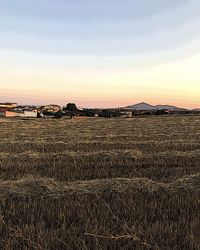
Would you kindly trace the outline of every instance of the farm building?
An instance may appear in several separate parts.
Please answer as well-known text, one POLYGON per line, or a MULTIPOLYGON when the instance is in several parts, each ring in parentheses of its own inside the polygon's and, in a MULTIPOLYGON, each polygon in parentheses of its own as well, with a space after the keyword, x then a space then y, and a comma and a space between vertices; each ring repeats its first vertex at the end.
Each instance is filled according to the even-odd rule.
POLYGON ((3 117, 23 117, 24 115, 24 113, 22 113, 11 111, 5 110, 1 112, 0 111, 0 116, 3 117))
POLYGON ((11 111, 5 110, 1 110, 0 108, 0 117, 7 117, 5 118, 14 117, 30 117, 37 118, 37 110, 30 111, 18 112, 11 111))
POLYGON ((50 105, 43 106, 41 109, 43 113, 45 112, 49 113, 53 113, 57 112, 61 110, 61 107, 58 105, 54 104, 50 104, 50 105))
POLYGON ((6 112, 10 112, 17 107, 17 104, 15 103, 0 103, 0 117, 5 117, 6 116, 6 112))
POLYGON ((17 103, 0 103, 0 108, 2 108, 9 109, 9 110, 17 107, 18 106, 17 103))
POLYGON ((125 118, 129 118, 133 117, 132 111, 120 111, 120 117, 125 118))
POLYGON ((37 118, 37 110, 27 111, 26 109, 24 112, 24 117, 30 117, 37 118))

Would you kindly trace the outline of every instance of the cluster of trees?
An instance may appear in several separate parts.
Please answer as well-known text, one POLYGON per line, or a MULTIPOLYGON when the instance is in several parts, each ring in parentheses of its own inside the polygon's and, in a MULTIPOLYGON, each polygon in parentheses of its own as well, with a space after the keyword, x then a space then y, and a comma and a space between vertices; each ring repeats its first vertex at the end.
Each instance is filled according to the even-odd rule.
POLYGON ((72 103, 68 103, 63 109, 64 110, 62 110, 65 115, 69 115, 72 119, 73 116, 77 116, 78 112, 78 108, 77 108, 76 104, 72 103))
POLYGON ((95 116, 95 115, 97 112, 97 110, 93 109, 84 109, 82 110, 77 108, 76 104, 74 103, 68 103, 66 106, 59 110, 55 112, 41 112, 45 115, 52 115, 56 118, 60 118, 64 116, 70 116, 70 118, 73 118, 75 116, 95 116))
MULTIPOLYGON (((67 105, 62 108, 53 112, 52 111, 50 112, 43 111, 42 113, 45 115, 52 115, 56 118, 60 118, 64 116, 68 116, 71 118, 73 118, 75 116, 89 116, 91 117, 97 115, 100 117, 104 117, 108 118, 115 117, 119 117, 123 114, 122 113, 120 110, 121 109, 78 109, 75 103, 68 103, 67 105)), ((149 115, 162 115, 169 114, 169 111, 167 110, 163 110, 151 111, 148 110, 144 111, 132 111, 132 116, 149 115)))
POLYGON ((109 117, 107 118, 114 117, 119 117, 120 115, 120 110, 118 109, 114 110, 116 109, 111 110, 107 109, 103 110, 93 109, 87 109, 79 110, 76 105, 77 104, 72 103, 68 103, 63 109, 62 112, 64 112, 64 114, 69 116, 71 117, 79 115, 80 116, 92 116, 90 117, 97 115, 101 117, 109 117))

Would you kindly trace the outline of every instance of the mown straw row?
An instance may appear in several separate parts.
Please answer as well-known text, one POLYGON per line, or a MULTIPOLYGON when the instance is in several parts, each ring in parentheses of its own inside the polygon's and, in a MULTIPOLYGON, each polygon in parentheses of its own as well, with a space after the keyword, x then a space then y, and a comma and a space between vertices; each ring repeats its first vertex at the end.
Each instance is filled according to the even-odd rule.
POLYGON ((200 150, 185 152, 179 152, 181 151, 153 153, 150 154, 135 150, 102 151, 97 152, 72 152, 68 151, 60 153, 42 153, 27 151, 23 153, 10 155, 9 153, 0 153, 0 178, 5 180, 8 179, 12 179, 21 178, 30 174, 37 176, 51 178, 62 181, 67 181, 86 180, 107 178, 126 177, 132 178, 137 177, 145 177, 157 181, 162 181, 169 182, 171 181, 189 174, 195 174, 199 173, 200 168, 199 164, 200 160, 200 150))
POLYGON ((200 116, 168 116, 166 117, 153 117, 138 119, 108 119, 42 120, 0 119, 0 249, 40 249, 44 250, 67 249, 95 249, 99 250, 114 249, 140 249, 180 250, 200 249, 200 135, 199 127, 200 123, 200 116))
POLYGON ((102 179, 98 180, 69 182, 66 183, 58 182, 53 179, 41 178, 36 178, 30 175, 28 178, 12 181, 0 181, 0 197, 5 197, 8 193, 15 194, 22 197, 25 196, 46 196, 61 195, 59 196, 67 195, 70 193, 79 193, 77 194, 86 193, 96 193, 103 192, 108 189, 110 192, 121 193, 127 192, 128 193, 133 193, 136 191, 144 191, 148 192, 165 191, 175 191, 179 190, 186 191, 193 193, 200 193, 200 174, 196 174, 185 177, 169 183, 156 182, 146 178, 124 178, 102 179))
POLYGON ((88 182, 79 182, 63 184, 50 179, 38 179, 30 178, 13 182, 9 181, 0 183, 0 200, 1 204, 0 217, 0 222, 1 246, 5 249, 15 249, 21 247, 25 249, 138 249, 199 249, 200 245, 199 233, 200 219, 200 201, 199 203, 200 189, 199 185, 200 179, 200 175, 196 175, 168 184, 156 183, 146 179, 128 179, 96 180, 88 182))

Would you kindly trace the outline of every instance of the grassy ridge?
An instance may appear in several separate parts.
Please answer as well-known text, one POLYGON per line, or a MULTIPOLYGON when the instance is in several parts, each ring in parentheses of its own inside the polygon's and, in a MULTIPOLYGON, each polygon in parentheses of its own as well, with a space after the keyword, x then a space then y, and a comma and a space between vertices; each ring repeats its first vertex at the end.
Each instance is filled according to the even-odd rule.
POLYGON ((200 249, 200 236, 199 232, 200 224, 200 133, 199 129, 200 117, 196 116, 174 116, 172 117, 152 117, 140 119, 116 119, 58 120, 38 120, 0 119, 1 136, 0 147, 0 248, 5 249, 200 249))

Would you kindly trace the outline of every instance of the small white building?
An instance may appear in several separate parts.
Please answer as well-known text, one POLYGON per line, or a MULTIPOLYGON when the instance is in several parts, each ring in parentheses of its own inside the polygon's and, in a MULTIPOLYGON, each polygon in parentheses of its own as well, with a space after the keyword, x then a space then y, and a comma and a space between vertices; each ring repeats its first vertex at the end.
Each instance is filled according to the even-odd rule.
POLYGON ((125 118, 129 118, 133 117, 132 112, 130 111, 124 111, 120 112, 120 117, 125 118))
POLYGON ((31 117, 29 118, 33 117, 31 118, 37 118, 37 110, 33 110, 31 111, 24 111, 24 117, 31 117))

